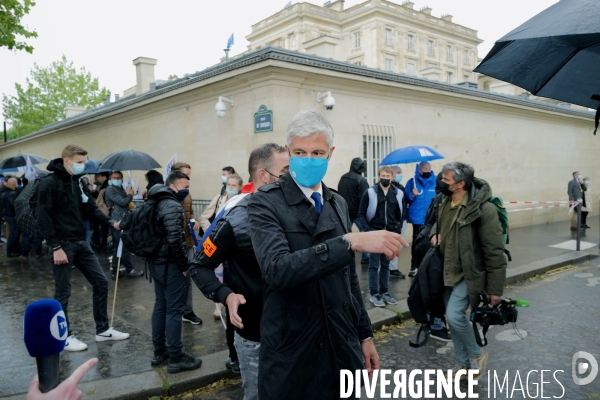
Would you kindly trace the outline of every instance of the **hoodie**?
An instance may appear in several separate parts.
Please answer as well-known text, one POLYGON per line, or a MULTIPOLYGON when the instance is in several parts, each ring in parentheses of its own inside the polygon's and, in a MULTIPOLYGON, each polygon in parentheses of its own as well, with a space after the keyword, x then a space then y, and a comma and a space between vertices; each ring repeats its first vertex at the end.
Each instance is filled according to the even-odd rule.
POLYGON ((41 179, 36 190, 37 196, 37 204, 35 212, 35 217, 41 234, 49 246, 55 247, 62 243, 70 241, 86 241, 86 232, 82 215, 89 217, 94 217, 98 220, 108 224, 112 224, 111 219, 99 210, 88 188, 84 185, 80 185, 79 178, 82 176, 73 176, 68 173, 63 164, 63 159, 54 159, 49 163, 47 170, 54 173, 41 179), (87 203, 82 201, 82 190, 87 198, 87 203))
POLYGON ((369 186, 366 180, 362 175, 366 168, 363 160, 357 157, 352 160, 350 168, 350 171, 342 176, 338 185, 338 192, 344 199, 348 205, 348 208, 350 219, 353 220, 357 218, 360 202, 362 196, 369 186))

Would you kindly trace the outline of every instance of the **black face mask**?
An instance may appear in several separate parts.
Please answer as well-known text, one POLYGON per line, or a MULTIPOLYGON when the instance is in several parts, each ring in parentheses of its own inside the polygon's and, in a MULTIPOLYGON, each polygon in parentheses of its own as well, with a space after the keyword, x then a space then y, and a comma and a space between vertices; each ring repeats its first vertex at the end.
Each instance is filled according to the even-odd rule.
POLYGON ((380 179, 380 184, 381 182, 382 186, 387 187, 389 186, 391 181, 389 180, 391 179, 380 179))
POLYGON ((452 196, 453 193, 454 192, 449 189, 450 185, 442 181, 442 182, 439 183, 439 189, 441 193, 448 197, 452 196))
POLYGON ((432 174, 431 172, 422 172, 422 177, 425 178, 430 178, 432 174))

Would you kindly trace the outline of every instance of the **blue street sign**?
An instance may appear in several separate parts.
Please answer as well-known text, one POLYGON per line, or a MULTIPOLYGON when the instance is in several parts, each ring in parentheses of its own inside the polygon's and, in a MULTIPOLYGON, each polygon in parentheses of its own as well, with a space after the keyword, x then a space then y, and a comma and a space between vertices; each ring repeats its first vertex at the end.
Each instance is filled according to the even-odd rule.
POLYGON ((273 132, 273 115, 272 111, 267 109, 265 105, 261 105, 258 110, 254 115, 254 133, 273 132))

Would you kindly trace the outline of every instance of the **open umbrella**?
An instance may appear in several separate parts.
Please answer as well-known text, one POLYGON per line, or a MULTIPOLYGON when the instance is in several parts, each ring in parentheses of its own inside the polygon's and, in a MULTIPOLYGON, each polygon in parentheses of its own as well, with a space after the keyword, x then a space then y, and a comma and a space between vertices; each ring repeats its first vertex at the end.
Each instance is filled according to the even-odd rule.
POLYGON ((600 114, 600 75, 597 70, 600 63, 600 0, 562 0, 532 18, 497 41, 492 49, 474 71, 514 84, 529 91, 535 95, 554 99, 598 110, 596 114, 595 123, 597 130, 600 114))
POLYGON ((48 162, 47 160, 40 156, 33 154, 19 154, 14 156, 13 156, 3 160, 0 164, 0 170, 22 167, 26 166, 27 162, 26 163, 26 158, 28 155, 32 164, 38 164, 48 162))
POLYGON ((100 168, 114 171, 116 170, 120 171, 127 170, 140 170, 145 171, 156 168, 160 168, 161 166, 158 162, 149 155, 138 151, 128 150, 114 153, 105 158, 100 164, 100 168))
POLYGON ((100 168, 100 163, 101 165, 102 160, 96 160, 88 159, 85 164, 84 174, 95 174, 105 172, 111 172, 111 170, 109 169, 100 168))
POLYGON ((393 151, 384 158, 379 165, 382 166, 389 165, 406 164, 425 161, 430 161, 444 158, 440 153, 426 146, 408 146, 393 151))

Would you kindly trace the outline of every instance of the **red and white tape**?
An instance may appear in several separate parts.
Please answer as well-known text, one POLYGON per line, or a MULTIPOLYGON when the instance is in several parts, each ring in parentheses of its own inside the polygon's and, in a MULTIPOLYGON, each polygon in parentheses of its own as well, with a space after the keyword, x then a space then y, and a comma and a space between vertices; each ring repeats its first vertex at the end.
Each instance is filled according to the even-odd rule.
POLYGON ((569 204, 569 201, 505 201, 504 204, 553 204, 569 204))
POLYGON ((527 211, 532 210, 545 209, 557 207, 561 207, 568 206, 568 204, 553 204, 555 205, 551 205, 536 207, 532 207, 528 208, 507 210, 508 213, 512 212, 527 211))

